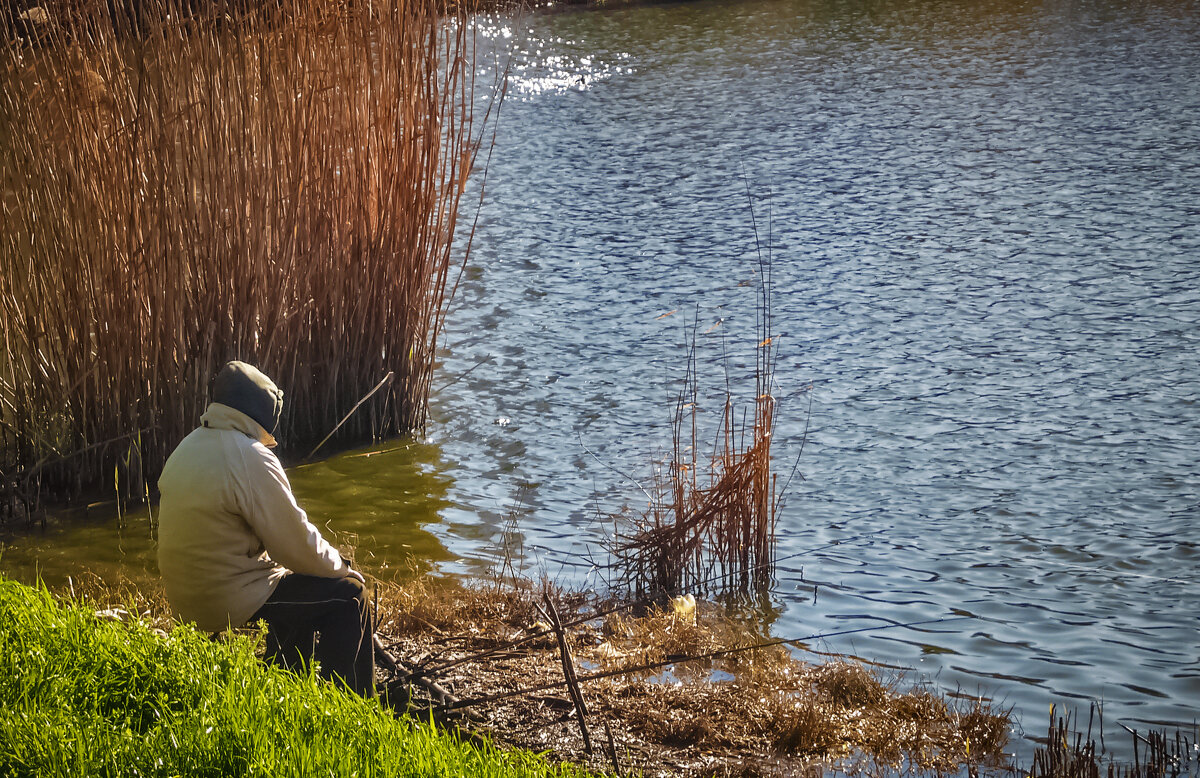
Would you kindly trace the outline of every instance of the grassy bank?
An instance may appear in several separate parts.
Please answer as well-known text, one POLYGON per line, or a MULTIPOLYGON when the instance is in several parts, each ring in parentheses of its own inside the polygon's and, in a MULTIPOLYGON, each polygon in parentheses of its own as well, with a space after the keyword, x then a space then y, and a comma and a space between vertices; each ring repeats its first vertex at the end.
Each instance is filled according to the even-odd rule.
POLYGON ((451 241, 463 186, 474 157, 474 55, 463 4, 429 0, 346 3, 339 0, 286 0, 258 5, 215 4, 182 16, 173 0, 138 2, 136 18, 110 17, 105 4, 67 3, 34 47, 13 36, 0 41, 0 355, 0 514, 23 513, 45 495, 63 500, 92 489, 143 498, 169 452, 198 421, 211 376, 233 357, 257 363, 286 391, 283 447, 301 456, 384 378, 392 378, 341 427, 342 438, 360 439, 404 433, 422 424, 448 279, 452 277, 451 241))
POLYGON ((344 693, 313 677, 299 677, 260 665, 249 638, 218 644, 186 627, 177 627, 168 635, 136 620, 127 624, 98 618, 89 607, 59 604, 47 592, 0 579, 0 776, 140 775, 153 776, 325 775, 336 776, 552 776, 583 775, 571 768, 552 766, 531 754, 468 746, 430 727, 399 720, 377 704, 344 693))

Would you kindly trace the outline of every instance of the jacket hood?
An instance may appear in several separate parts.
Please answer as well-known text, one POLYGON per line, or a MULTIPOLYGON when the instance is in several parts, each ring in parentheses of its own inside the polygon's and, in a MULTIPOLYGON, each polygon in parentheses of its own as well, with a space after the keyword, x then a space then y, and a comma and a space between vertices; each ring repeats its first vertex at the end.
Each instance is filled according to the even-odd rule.
POLYGON ((271 379, 254 366, 241 361, 234 360, 227 363, 213 379, 210 400, 241 411, 259 424, 273 435, 278 426, 283 404, 283 393, 271 379))
POLYGON ((270 448, 277 446, 277 440, 263 426, 244 413, 232 407, 219 403, 211 403, 201 418, 202 427, 221 430, 234 430, 240 432, 270 448))

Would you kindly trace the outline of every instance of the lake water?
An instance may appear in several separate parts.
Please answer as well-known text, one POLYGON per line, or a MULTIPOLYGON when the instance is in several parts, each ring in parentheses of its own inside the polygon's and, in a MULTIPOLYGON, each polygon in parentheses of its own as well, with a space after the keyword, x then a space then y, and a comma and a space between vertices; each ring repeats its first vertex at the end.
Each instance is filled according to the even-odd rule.
MULTIPOLYGON (((360 563, 384 575, 420 568, 478 575, 510 556, 529 573, 603 588, 603 544, 617 510, 645 506, 639 488, 670 444, 669 418, 694 330, 702 376, 701 422, 719 417, 726 379, 744 398, 754 356, 760 255, 771 259, 781 415, 774 445, 780 473, 800 462, 781 514, 772 632, 796 636, 959 615, 964 620, 812 641, 812 645, 899 667, 950 692, 985 696, 1014 707, 1028 734, 1041 735, 1049 705, 1103 703, 1109 747, 1129 742, 1120 727, 1191 727, 1200 715, 1200 47, 1200 8, 1190 2, 745 1, 535 13, 520 19, 480 20, 482 35, 515 51, 470 262, 452 305, 427 440, 377 445, 292 471, 295 488, 314 519, 357 545, 360 563)), ((154 573, 144 520, 134 518, 116 538, 113 522, 86 522, 8 548, 0 567, 27 578, 36 564, 53 580, 78 569, 154 573)))

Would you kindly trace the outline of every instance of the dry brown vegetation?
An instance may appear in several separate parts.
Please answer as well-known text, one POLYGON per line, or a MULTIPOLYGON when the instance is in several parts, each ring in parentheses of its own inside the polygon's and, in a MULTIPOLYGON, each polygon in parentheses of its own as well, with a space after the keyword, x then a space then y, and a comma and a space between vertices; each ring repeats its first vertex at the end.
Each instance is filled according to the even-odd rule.
POLYGON ((669 593, 703 589, 712 584, 726 591, 752 592, 765 590, 773 574, 777 496, 771 465, 771 435, 774 425, 775 399, 763 391, 756 400, 754 419, 750 430, 739 430, 735 422, 733 401, 726 401, 718 451, 708 465, 708 483, 703 486, 698 471, 694 401, 686 404, 688 412, 676 418, 674 454, 667 473, 655 482, 648 510, 636 519, 631 530, 618 535, 611 549, 623 586, 639 598, 655 592, 669 593), (681 428, 691 421, 691 444, 681 442, 681 428))
POLYGON ((819 663, 802 662, 780 644, 689 663, 683 658, 758 644, 764 635, 705 602, 694 612, 686 602, 632 616, 627 610, 588 619, 601 605, 555 592, 569 627, 567 632, 577 665, 595 752, 587 755, 566 686, 556 643, 538 610, 539 589, 416 582, 387 592, 381 600, 382 632, 410 670, 423 668, 465 703, 463 727, 487 733, 500 742, 543 751, 600 769, 638 770, 647 775, 817 775, 832 767, 850 772, 886 772, 896 768, 937 775, 982 766, 1001 767, 1010 721, 1007 712, 982 701, 950 701, 924 688, 908 690, 857 663, 837 659, 819 663), (483 652, 492 652, 478 661, 457 662, 483 652))
POLYGON ((666 596, 689 591, 761 596, 769 590, 773 579, 776 548, 776 526, 782 493, 773 466, 771 447, 778 405, 773 393, 776 346, 772 335, 770 261, 760 257, 759 270, 758 332, 754 373, 755 389, 750 420, 739 410, 727 376, 724 402, 711 450, 699 431, 700 393, 695 329, 691 336, 684 380, 674 406, 672 450, 666 469, 656 470, 648 492, 648 507, 624 526, 618 516, 617 531, 609 546, 619 588, 638 598, 650 597, 665 601, 666 596))
POLYGON ((1183 778, 1196 775, 1200 768, 1200 726, 1194 722, 1190 730, 1176 730, 1172 735, 1165 730, 1136 730, 1123 726, 1131 735, 1134 757, 1132 762, 1119 763, 1107 755, 1103 743, 1104 716, 1102 706, 1094 703, 1089 708, 1087 726, 1069 710, 1064 714, 1056 714, 1056 707, 1052 705, 1049 711, 1049 723, 1044 745, 1035 752, 1028 778, 1166 778, 1183 778))
POLYGON ((89 488, 116 489, 121 497, 144 498, 168 451, 197 423, 213 373, 232 357, 257 363, 286 390, 284 446, 302 454, 390 372, 394 378, 346 423, 340 434, 358 439, 406 432, 423 424, 434 351, 453 268, 451 245, 460 198, 478 146, 472 33, 464 23, 463 4, 432 0, 385 0, 368 3, 290 0, 259 4, 188 4, 186 14, 171 0, 148 0, 133 17, 111 18, 104 3, 76 3, 41 30, 37 47, 10 36, 0 44, 0 207, 0 516, 31 510, 40 497, 70 498, 89 488))

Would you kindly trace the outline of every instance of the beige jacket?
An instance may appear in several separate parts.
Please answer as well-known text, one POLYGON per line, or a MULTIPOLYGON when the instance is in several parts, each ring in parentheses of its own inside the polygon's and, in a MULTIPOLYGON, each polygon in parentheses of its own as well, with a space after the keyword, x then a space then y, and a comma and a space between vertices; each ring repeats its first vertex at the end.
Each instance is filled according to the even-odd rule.
POLYGON ((328 544, 297 504, 279 459, 268 449, 276 444, 274 438, 248 416, 226 405, 212 403, 201 418, 202 425, 187 436, 166 461, 159 483, 161 498, 159 509, 158 561, 169 601, 178 618, 195 622, 202 631, 215 631, 244 624, 267 600, 282 577, 290 571, 323 577, 343 577, 351 571, 335 548, 328 544))

